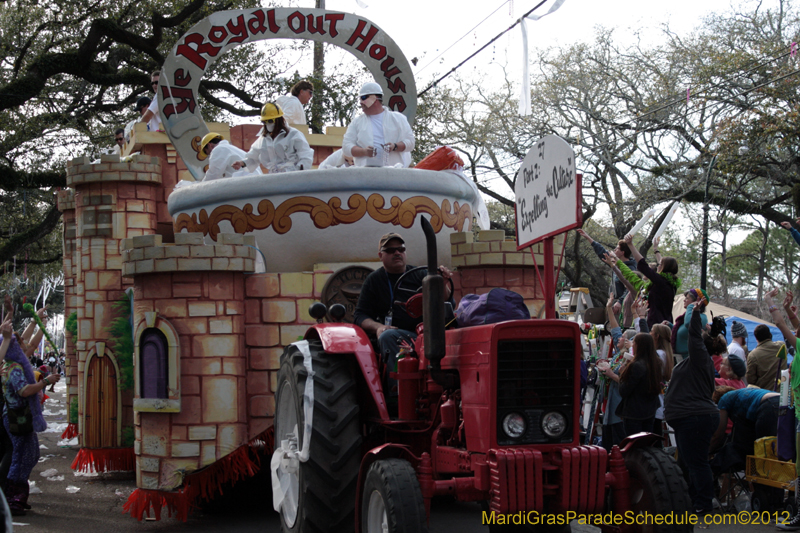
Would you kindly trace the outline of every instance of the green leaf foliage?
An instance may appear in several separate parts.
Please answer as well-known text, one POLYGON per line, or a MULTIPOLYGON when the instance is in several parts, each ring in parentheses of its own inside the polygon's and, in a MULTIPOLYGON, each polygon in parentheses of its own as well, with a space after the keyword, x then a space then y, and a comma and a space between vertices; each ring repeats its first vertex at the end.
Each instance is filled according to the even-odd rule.
POLYGON ((77 312, 72 312, 67 318, 65 322, 65 328, 72 336, 73 340, 77 340, 78 330, 77 316, 77 312))
POLYGON ((120 376, 119 383, 122 390, 132 390, 134 385, 133 366, 133 353, 134 349, 132 325, 131 324, 131 311, 132 297, 126 293, 121 299, 114 303, 113 310, 117 315, 112 321, 107 331, 111 336, 110 341, 117 359, 118 364, 120 368, 120 376))
POLYGON ((127 426, 122 429, 122 447, 129 448, 134 446, 135 436, 135 432, 134 428, 130 426, 127 426))
POLYGON ((78 411, 78 396, 73 396, 70 402, 69 411, 69 423, 76 424, 78 423, 79 414, 78 411))

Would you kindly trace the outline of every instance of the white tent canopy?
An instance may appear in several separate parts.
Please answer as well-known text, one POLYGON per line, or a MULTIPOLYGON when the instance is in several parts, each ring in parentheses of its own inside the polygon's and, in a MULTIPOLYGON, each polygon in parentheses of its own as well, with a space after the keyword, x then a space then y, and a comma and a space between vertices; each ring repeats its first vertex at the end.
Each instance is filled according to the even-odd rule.
MULTIPOLYGON (((748 332, 748 337, 747 342, 749 351, 753 349, 758 345, 753 334, 753 329, 759 324, 767 324, 772 332, 774 341, 784 341, 784 337, 778 328, 772 323, 738 310, 712 302, 706 308, 707 315, 720 316, 724 316, 727 326, 726 337, 729 343, 732 341, 730 331, 733 320, 744 324, 748 332)), ((682 292, 676 296, 672 309, 673 319, 675 319, 686 311, 683 306, 684 297, 682 292)))

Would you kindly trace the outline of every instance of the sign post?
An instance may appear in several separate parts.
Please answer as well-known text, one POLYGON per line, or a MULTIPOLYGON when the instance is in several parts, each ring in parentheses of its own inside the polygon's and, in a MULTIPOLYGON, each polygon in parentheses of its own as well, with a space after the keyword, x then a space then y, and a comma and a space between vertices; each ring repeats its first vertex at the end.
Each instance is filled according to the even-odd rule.
MULTIPOLYGON (((581 176, 576 174, 574 152, 567 142, 553 134, 538 140, 529 151, 522 163, 516 178, 515 197, 517 249, 521 250, 543 241, 544 267, 544 280, 540 276, 545 302, 545 318, 555 318, 555 271, 553 241, 555 236, 582 225, 581 196, 581 176)), ((536 264, 534 249, 530 250, 536 264)))

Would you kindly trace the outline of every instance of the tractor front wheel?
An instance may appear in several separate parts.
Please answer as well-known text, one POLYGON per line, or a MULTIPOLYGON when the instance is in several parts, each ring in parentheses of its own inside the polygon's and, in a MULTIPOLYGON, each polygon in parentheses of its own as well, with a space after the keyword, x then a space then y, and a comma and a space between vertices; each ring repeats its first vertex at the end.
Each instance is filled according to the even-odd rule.
POLYGON ((359 406, 356 391, 356 381, 349 358, 341 355, 325 355, 320 343, 312 341, 308 343, 309 361, 301 348, 294 344, 288 346, 283 353, 277 381, 275 431, 276 448, 281 446, 296 452, 302 450, 305 433, 304 399, 306 387, 313 386, 313 410, 308 461, 296 463, 296 468, 287 469, 287 483, 280 515, 282 529, 285 533, 316 532, 352 532, 354 528, 356 486, 361 457, 361 440, 359 406), (309 376, 308 362, 313 370, 313 378, 309 376))
POLYGON ((365 479, 362 500, 362 526, 364 533, 427 533, 427 519, 420 487, 414 469, 407 461, 400 459, 378 460, 370 466, 365 479))
MULTIPOLYGON (((630 508, 634 514, 644 513, 663 516, 670 514, 675 517, 687 517, 692 513, 691 502, 688 493, 688 487, 680 469, 674 459, 661 450, 653 448, 641 448, 629 451, 625 456, 625 462, 630 478, 629 494, 630 498, 630 508)), ((690 524, 674 524, 668 525, 645 524, 637 526, 641 533, 666 533, 691 532, 694 527, 690 524)))

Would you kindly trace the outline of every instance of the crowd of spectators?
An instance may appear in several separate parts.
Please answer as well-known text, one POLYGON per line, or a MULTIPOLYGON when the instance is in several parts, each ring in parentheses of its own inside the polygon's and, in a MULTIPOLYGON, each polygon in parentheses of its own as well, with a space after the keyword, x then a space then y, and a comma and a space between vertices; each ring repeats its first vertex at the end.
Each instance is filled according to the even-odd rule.
MULTIPOLYGON (((800 352, 796 332, 800 326, 791 291, 787 292, 782 307, 791 324, 791 329, 784 321, 779 307, 773 303, 777 289, 768 292, 763 299, 786 342, 774 341, 768 324, 759 324, 752 333, 758 345, 750 352, 747 347, 748 331, 742 322, 732 321, 730 344, 725 337, 727 326, 724 318, 706 312, 711 299, 705 288, 694 288, 683 291, 684 314, 673 316, 672 309, 681 288, 678 260, 658 254, 658 239, 654 240, 655 263, 648 263, 632 242, 633 237, 627 234, 611 253, 582 230, 577 233, 590 242, 594 251, 613 271, 605 314, 613 348, 606 358, 598 361, 597 369, 606 384, 601 443, 609 450, 628 436, 644 431, 663 435, 666 430, 673 435, 673 440, 662 439, 660 445, 673 444, 688 484, 689 492, 695 512, 701 515, 713 512, 719 496, 717 479, 733 471, 744 469, 746 456, 754 454, 754 442, 759 438, 777 435, 781 374, 787 367, 787 352, 800 352)), ((791 387, 795 395, 800 393, 800 362, 792 362, 791 387)), ((781 529, 800 530, 799 512, 781 529)), ((800 246, 800 233, 787 222, 781 225, 789 230, 800 246)))

